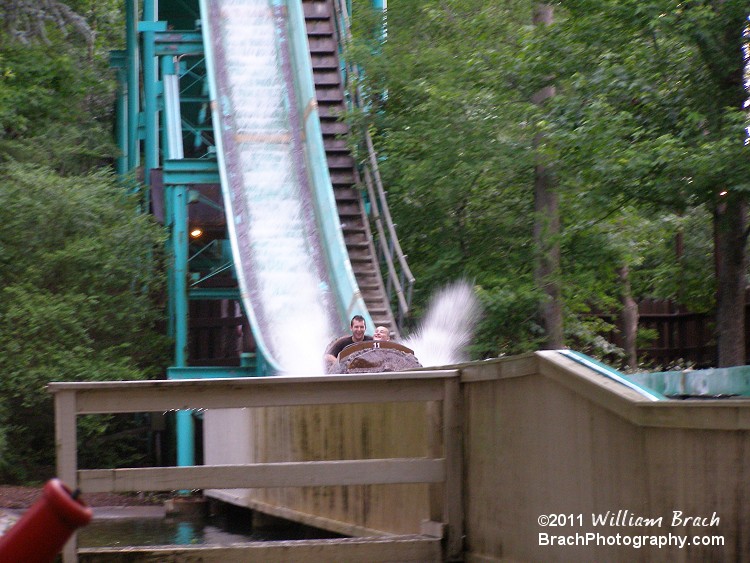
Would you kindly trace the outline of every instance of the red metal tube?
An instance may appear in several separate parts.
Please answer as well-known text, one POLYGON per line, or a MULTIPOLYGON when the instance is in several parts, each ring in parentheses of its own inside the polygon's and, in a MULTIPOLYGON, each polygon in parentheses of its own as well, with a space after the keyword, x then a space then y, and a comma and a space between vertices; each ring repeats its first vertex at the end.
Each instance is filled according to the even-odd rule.
POLYGON ((52 479, 44 485, 41 498, 30 508, 23 515, 13 527, 0 537, 0 560, 4 563, 49 563, 53 562, 75 530, 85 525, 91 520, 93 512, 80 498, 76 498, 67 486, 58 479, 52 479))

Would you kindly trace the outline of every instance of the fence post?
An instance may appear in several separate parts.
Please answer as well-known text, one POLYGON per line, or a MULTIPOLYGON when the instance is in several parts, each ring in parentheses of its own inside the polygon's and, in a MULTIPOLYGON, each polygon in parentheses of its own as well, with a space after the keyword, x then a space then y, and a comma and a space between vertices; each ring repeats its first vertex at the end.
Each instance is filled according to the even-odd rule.
MULTIPOLYGON (((57 477, 70 488, 74 490, 78 487, 77 474, 77 422, 76 395, 75 391, 60 391, 55 393, 55 437, 57 464, 57 477)), ((77 534, 74 533, 65 546, 62 553, 64 563, 77 563, 77 534)))
POLYGON ((463 505, 463 454, 462 431, 462 402, 460 382, 460 377, 454 377, 444 381, 443 416, 443 427, 444 457, 446 461, 446 472, 444 492, 443 520, 447 528, 447 537, 445 545, 445 561, 458 561, 463 559, 464 516, 463 505))

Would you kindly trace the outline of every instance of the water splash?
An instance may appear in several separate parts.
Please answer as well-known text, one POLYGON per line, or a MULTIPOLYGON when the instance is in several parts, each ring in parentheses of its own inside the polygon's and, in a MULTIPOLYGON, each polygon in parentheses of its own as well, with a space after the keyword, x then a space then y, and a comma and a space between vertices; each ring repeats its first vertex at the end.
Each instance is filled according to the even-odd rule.
POLYGON ((304 171, 304 154, 291 78, 285 72, 289 62, 282 30, 282 11, 265 0, 218 0, 211 4, 211 27, 217 32, 216 57, 220 62, 217 76, 220 117, 224 159, 230 188, 224 192, 225 207, 232 218, 229 225, 236 268, 245 308, 258 330, 255 336, 260 348, 283 372, 309 375, 322 373, 322 354, 335 321, 335 305, 324 263, 325 255, 316 233, 316 221, 308 179, 304 171))
POLYGON ((472 339, 480 311, 480 306, 470 283, 465 280, 460 280, 441 289, 432 297, 426 314, 418 329, 402 343, 412 349, 422 365, 433 367, 459 363, 468 360, 466 348, 472 339))

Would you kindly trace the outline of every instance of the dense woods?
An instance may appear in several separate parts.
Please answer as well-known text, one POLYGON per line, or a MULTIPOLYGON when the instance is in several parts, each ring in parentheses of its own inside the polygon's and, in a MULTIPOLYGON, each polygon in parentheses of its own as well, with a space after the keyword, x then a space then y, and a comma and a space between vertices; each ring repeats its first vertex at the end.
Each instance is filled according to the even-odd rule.
POLYGON ((666 298, 693 311, 715 314, 715 332, 721 366, 745 363, 744 293, 747 269, 745 212, 750 164, 745 143, 747 119, 743 82, 748 4, 742 1, 564 1, 545 4, 521 0, 480 1, 400 2, 387 14, 387 39, 372 31, 378 25, 364 0, 355 6, 356 40, 348 52, 365 70, 362 87, 369 95, 368 111, 351 115, 352 123, 367 122, 376 136, 383 175, 422 299, 446 280, 465 274, 474 279, 486 310, 474 352, 479 357, 521 352, 547 345, 551 331, 563 328, 563 344, 635 366, 635 301, 644 298, 666 298), (629 350, 616 350, 602 336, 612 330, 598 313, 621 315, 629 350), (553 299, 562 311, 560 327, 550 326, 545 310, 553 299), (552 200, 539 203, 540 166, 552 200))
MULTIPOLYGON (((161 377, 169 356, 161 320, 163 285, 162 263, 163 232, 149 216, 137 213, 140 203, 133 181, 117 181, 112 168, 116 150, 112 134, 113 85, 108 67, 109 50, 122 41, 122 7, 119 2, 72 2, 68 5, 51 1, 35 3, 0 2, 3 28, 0 37, 0 296, 0 475, 6 481, 46 478, 54 471, 54 423, 52 401, 44 386, 51 381, 112 380, 161 377)), ((86 457, 106 462, 133 455, 122 442, 101 443, 98 437, 116 430, 125 432, 132 421, 98 417, 82 421, 79 434, 86 457)))

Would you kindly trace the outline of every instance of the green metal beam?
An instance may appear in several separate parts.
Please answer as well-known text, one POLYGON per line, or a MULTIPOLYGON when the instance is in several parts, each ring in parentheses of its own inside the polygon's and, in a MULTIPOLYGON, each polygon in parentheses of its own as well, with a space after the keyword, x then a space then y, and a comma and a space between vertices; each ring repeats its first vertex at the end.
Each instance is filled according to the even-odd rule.
POLYGON ((199 54, 203 53, 203 40, 200 32, 188 31, 159 30, 154 33, 155 50, 156 56, 178 56, 190 54, 199 54))
MULTIPOLYGON (((157 0, 143 0, 143 21, 139 22, 138 29, 142 36, 143 94, 143 106, 145 131, 144 142, 144 164, 145 168, 144 181, 148 191, 151 170, 157 168, 159 162, 158 109, 158 60, 155 55, 154 42, 154 34, 155 28, 162 27, 166 28, 166 22, 157 22, 158 13, 157 0)), ((148 202, 149 196, 147 192, 144 197, 148 202)))
POLYGON ((128 171, 132 171, 140 164, 140 151, 138 135, 139 108, 139 55, 137 31, 138 11, 138 0, 126 0, 126 57, 128 90, 127 95, 127 133, 128 137, 127 166, 128 171))
POLYGON ((201 159, 166 159, 163 164, 163 185, 219 184, 220 180, 217 162, 213 160, 201 159))
POLYGON ((257 375, 255 367, 226 367, 208 366, 206 367, 169 367, 167 370, 167 379, 203 379, 253 377, 257 375))
POLYGON ((127 94, 128 90, 127 79, 127 54, 125 50, 112 50, 110 53, 110 68, 116 69, 117 82, 115 135, 118 147, 120 152, 116 160, 116 173, 121 180, 127 173, 128 169, 128 134, 127 115, 128 105, 127 94))
POLYGON ((188 295, 190 300, 240 300, 240 291, 236 288, 195 288, 189 290, 188 295))

